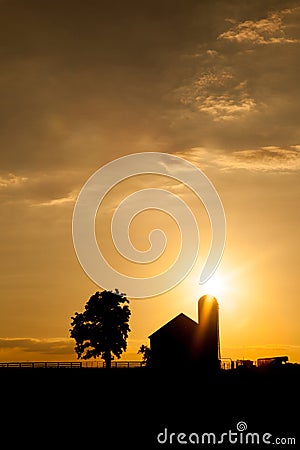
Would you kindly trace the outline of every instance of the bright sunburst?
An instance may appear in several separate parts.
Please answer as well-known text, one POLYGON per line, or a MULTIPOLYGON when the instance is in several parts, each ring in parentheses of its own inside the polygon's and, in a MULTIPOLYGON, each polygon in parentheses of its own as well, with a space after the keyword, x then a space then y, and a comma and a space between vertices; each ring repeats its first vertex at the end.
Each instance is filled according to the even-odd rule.
POLYGON ((217 300, 221 299, 225 293, 226 291, 226 282, 222 276, 214 274, 202 287, 202 290, 205 290, 207 294, 211 295, 217 298, 217 300))
POLYGON ((203 295, 209 295, 214 296, 217 300, 222 309, 233 311, 235 308, 235 302, 238 297, 239 285, 240 285, 238 273, 235 271, 225 271, 225 269, 218 269, 205 284, 199 286, 199 278, 193 274, 189 280, 190 289, 193 289, 194 295, 191 297, 195 297, 195 291, 198 299, 203 295))

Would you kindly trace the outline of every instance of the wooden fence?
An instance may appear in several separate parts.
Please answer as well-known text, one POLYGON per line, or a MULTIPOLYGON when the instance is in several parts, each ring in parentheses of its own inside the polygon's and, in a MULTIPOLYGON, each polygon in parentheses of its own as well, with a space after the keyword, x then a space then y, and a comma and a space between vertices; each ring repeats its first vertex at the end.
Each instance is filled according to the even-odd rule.
POLYGON ((46 362, 40 361, 42 362, 0 362, 0 368, 82 368, 82 362, 50 362, 46 362))
MULTIPOLYGON (((56 362, 50 361, 40 361, 30 362, 0 362, 0 368, 43 368, 78 369, 76 368, 85 369, 98 369, 105 368, 105 361, 60 361, 56 362)), ((138 360, 140 361, 111 361, 111 369, 132 368, 140 368, 145 367, 145 362, 138 360)), ((220 368, 223 370, 227 370, 234 369, 243 363, 244 367, 250 361, 234 361, 230 358, 221 358, 220 363, 220 368)), ((255 365, 255 362, 252 363, 255 365)))
MULTIPOLYGON (((52 368, 67 369, 80 368, 84 369, 91 368, 105 368, 105 361, 79 361, 61 362, 63 361, 56 362, 52 362, 36 361, 34 362, 0 362, 0 368, 22 368, 44 368, 48 369, 52 368)), ((142 361, 112 361, 111 366, 112 369, 117 368, 137 368, 145 366, 142 361)))

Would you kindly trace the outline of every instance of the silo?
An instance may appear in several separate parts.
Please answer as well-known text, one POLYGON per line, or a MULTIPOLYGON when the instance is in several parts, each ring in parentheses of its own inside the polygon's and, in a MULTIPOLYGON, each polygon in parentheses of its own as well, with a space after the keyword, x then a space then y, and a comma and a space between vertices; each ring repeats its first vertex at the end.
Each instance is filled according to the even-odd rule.
POLYGON ((199 358, 202 366, 209 368, 216 368, 220 366, 220 353, 219 330, 219 306, 215 297, 208 295, 203 295, 198 302, 198 332, 199 358))

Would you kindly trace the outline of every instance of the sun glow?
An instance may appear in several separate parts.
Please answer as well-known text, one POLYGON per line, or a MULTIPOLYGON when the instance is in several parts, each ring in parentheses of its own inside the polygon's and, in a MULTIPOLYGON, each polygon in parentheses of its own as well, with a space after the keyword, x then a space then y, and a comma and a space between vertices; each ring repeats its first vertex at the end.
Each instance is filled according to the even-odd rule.
POLYGON ((214 296, 222 309, 232 313, 235 309, 237 300, 241 297, 240 288, 241 290, 241 284, 240 275, 237 270, 225 271, 225 269, 218 269, 205 284, 199 285, 199 280, 198 275, 192 275, 190 279, 186 281, 189 282, 190 289, 193 289, 193 298, 195 298, 195 292, 198 299, 199 298, 204 295, 214 296))
POLYGON ((226 291, 226 282, 222 276, 218 275, 212 275, 212 276, 203 286, 203 287, 206 291, 208 295, 214 296, 217 299, 222 298, 226 291))

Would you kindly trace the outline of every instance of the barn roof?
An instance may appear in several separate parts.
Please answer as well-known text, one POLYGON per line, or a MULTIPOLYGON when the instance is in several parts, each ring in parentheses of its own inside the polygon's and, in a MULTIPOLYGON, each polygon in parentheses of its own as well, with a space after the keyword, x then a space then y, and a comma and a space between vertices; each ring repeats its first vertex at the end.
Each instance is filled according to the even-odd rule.
POLYGON ((177 328, 194 329, 196 325, 198 328, 198 323, 184 314, 185 313, 180 313, 168 322, 148 336, 148 338, 150 338, 157 334, 164 334, 165 332, 169 333, 168 332, 177 328))

